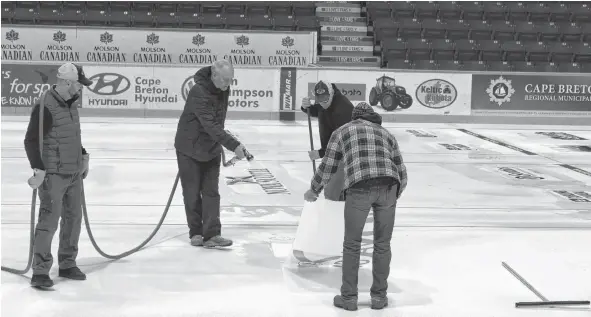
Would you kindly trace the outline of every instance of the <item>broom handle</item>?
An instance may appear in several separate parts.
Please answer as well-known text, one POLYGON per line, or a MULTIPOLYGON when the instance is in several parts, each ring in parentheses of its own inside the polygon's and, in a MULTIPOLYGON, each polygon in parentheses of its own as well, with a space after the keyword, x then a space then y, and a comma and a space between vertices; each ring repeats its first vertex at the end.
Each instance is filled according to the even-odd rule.
MULTIPOLYGON (((310 145, 312 151, 314 150, 314 146, 312 130, 311 123, 310 108, 311 106, 307 108, 308 122, 309 131, 310 145)), ((315 160, 312 160, 313 171, 314 175, 316 171, 316 167, 315 160)))

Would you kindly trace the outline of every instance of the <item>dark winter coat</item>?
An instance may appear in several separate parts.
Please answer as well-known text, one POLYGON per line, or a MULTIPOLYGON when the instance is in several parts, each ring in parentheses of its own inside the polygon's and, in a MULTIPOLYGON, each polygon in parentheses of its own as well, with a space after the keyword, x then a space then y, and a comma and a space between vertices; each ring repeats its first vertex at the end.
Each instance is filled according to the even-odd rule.
POLYGON ((188 94, 184 109, 178 123, 174 146, 177 151, 202 162, 209 161, 221 155, 222 150, 222 146, 233 152, 240 143, 233 137, 224 130, 230 92, 230 87, 227 91, 223 91, 215 87, 211 79, 211 67, 205 67, 197 71, 194 76, 195 84, 190 90, 188 94))
MULTIPOLYGON (((315 104, 310 107, 310 116, 318 118, 319 130, 321 144, 321 148, 318 150, 321 158, 324 157, 326 148, 329 140, 333 132, 345 124, 351 121, 352 113, 354 106, 340 91, 335 84, 332 84, 334 92, 334 94, 332 102, 328 109, 324 109, 320 104, 315 104)), ((301 110, 307 114, 307 110, 302 107, 301 110)))

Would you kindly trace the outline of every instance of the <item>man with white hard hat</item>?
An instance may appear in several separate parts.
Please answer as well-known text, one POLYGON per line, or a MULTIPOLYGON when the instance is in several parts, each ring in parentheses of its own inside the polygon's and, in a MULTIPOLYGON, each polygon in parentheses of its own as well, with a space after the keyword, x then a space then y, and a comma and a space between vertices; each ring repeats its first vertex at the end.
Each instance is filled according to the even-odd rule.
POLYGON ((86 280, 86 275, 77 267, 76 260, 82 219, 81 200, 82 179, 86 178, 89 167, 89 156, 82 145, 79 115, 77 107, 72 104, 79 99, 84 86, 89 86, 93 83, 85 75, 81 66, 67 63, 58 68, 57 75, 57 83, 48 90, 42 93, 31 114, 24 142, 27 157, 34 174, 28 182, 31 187, 38 189, 40 204, 39 218, 35 231, 34 245, 32 287, 53 287, 53 282, 49 275, 53 260, 51 249, 53 237, 60 223, 58 259, 60 277, 76 280, 86 280), (40 141, 40 131, 42 136, 40 141))

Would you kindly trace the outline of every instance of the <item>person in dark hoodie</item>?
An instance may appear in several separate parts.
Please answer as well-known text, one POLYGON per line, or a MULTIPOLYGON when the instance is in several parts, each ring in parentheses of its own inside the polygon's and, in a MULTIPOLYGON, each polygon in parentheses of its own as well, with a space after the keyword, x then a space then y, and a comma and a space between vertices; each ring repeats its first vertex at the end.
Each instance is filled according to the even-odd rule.
MULTIPOLYGON (((335 84, 332 84, 325 80, 321 80, 315 85, 314 90, 315 104, 311 104, 309 97, 303 98, 301 110, 307 113, 310 108, 310 116, 318 118, 319 131, 321 144, 320 150, 309 151, 309 156, 311 160, 316 160, 324 157, 326 148, 329 140, 333 132, 345 124, 351 121, 351 116, 353 109, 353 105, 340 91, 335 84)), ((324 190, 324 194, 326 199, 337 201, 342 201, 344 198, 342 189, 344 178, 343 166, 340 164, 338 170, 324 190)))
POLYGON ((241 143, 224 129, 230 93, 230 85, 234 77, 234 70, 232 64, 225 60, 220 60, 207 67, 201 68, 194 76, 195 83, 188 94, 184 109, 179 120, 174 143, 178 164, 191 245, 209 247, 207 248, 232 246, 232 240, 221 237, 219 179, 221 162, 222 146, 231 151, 240 159, 246 157, 246 149, 241 143))
POLYGON ((381 126, 382 118, 366 103, 362 102, 355 107, 352 116, 352 121, 342 126, 333 133, 328 143, 325 155, 311 182, 311 187, 304 195, 305 201, 315 201, 323 187, 327 184, 338 168, 339 162, 343 161, 345 166, 345 209, 344 213, 345 229, 343 248, 341 295, 334 296, 334 305, 345 310, 357 310, 358 288, 358 274, 362 233, 369 211, 373 207, 374 217, 373 281, 370 291, 372 309, 381 309, 388 304, 386 293, 388 285, 387 281, 390 269, 391 255, 390 242, 393 230, 396 204, 407 185, 407 172, 395 137, 387 130, 381 126))

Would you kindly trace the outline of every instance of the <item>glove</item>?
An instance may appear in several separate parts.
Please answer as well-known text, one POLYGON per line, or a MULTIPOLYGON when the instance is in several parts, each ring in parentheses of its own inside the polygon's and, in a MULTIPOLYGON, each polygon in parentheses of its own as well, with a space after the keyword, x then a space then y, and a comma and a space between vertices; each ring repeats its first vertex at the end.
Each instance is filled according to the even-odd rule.
POLYGON ((319 151, 315 150, 310 150, 312 151, 308 151, 309 156, 310 160, 315 160, 320 159, 320 155, 319 151))
POLYGON ((309 202, 314 202, 317 200, 318 196, 312 189, 308 189, 304 195, 304 199, 309 202))
POLYGON ((33 189, 37 189, 44 181, 46 173, 44 170, 36 169, 34 169, 34 175, 28 179, 28 183, 31 188, 33 189))
POLYGON ((84 154, 83 157, 82 167, 81 174, 82 179, 84 179, 87 177, 89 169, 89 154, 84 154))
POLYGON ((235 149, 234 151, 236 158, 241 159, 245 158, 246 154, 246 150, 244 146, 241 144, 239 144, 235 149))
POLYGON ((302 100, 302 108, 305 109, 309 108, 312 105, 309 97, 304 97, 302 100))

